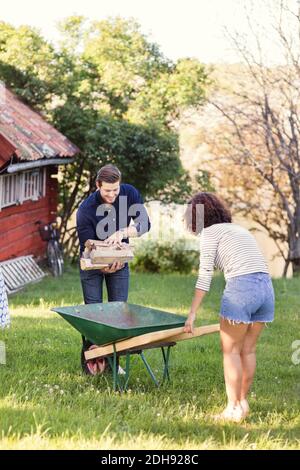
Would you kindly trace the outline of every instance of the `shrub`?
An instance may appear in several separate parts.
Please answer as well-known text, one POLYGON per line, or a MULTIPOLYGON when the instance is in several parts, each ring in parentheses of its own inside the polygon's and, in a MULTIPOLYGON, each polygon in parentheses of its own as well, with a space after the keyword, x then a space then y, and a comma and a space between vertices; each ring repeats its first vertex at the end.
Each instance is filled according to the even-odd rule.
POLYGON ((135 249, 135 258, 131 265, 132 269, 138 272, 167 273, 173 272, 184 273, 190 273, 190 272, 198 269, 199 263, 199 251, 187 249, 187 242, 184 240, 179 240, 175 242, 158 241, 152 241, 140 242, 135 249))

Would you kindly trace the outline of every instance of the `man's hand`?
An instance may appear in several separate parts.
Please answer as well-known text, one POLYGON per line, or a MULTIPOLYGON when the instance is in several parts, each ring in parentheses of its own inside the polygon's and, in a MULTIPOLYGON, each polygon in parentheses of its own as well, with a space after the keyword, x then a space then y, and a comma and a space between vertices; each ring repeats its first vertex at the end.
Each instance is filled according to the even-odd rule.
POLYGON ((124 267, 124 263, 118 262, 114 262, 111 266, 105 267, 101 269, 102 272, 107 273, 113 273, 123 268, 124 267))
POLYGON ((185 333, 192 333, 193 335, 194 329, 194 323, 196 315, 194 313, 190 312, 187 319, 185 323, 184 330, 185 333))
POLYGON ((125 231, 117 231, 105 240, 105 244, 108 246, 116 246, 122 247, 122 240, 127 237, 126 236, 125 231))

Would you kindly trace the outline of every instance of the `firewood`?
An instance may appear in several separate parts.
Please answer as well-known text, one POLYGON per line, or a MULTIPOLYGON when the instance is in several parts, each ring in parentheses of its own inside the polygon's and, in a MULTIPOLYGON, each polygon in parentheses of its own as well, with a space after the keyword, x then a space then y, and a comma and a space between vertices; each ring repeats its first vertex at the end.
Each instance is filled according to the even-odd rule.
POLYGON ((81 258, 80 260, 80 264, 81 270, 86 271, 84 270, 89 270, 102 269, 109 266, 108 264, 92 264, 91 260, 89 258, 85 259, 86 258, 81 258))
POLYGON ((117 245, 108 246, 104 241, 96 240, 92 240, 90 239, 85 242, 85 248, 80 261, 81 268, 82 270, 101 269, 108 266, 113 264, 115 262, 126 263, 130 261, 134 258, 134 254, 131 247, 126 243, 122 243, 121 246, 117 245))
POLYGON ((105 241, 97 240, 88 239, 85 243, 85 247, 89 249, 90 250, 97 249, 95 248, 99 246, 102 247, 107 247, 107 243, 106 245, 105 241))
POLYGON ((92 264, 106 263, 110 264, 116 261, 123 262, 127 262, 133 259, 133 254, 132 250, 128 247, 129 248, 107 247, 102 247, 91 251, 90 257, 92 264))

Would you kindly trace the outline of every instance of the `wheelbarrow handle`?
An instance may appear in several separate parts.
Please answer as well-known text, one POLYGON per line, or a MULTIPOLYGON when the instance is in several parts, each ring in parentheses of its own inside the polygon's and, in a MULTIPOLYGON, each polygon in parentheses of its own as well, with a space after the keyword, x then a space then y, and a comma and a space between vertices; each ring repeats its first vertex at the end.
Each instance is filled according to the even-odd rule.
POLYGON ((164 340, 171 341, 171 342, 184 340, 186 339, 190 339, 207 334, 214 333, 219 331, 219 324, 213 324, 195 328, 194 333, 184 333, 184 327, 175 328, 171 329, 158 331, 138 336, 103 346, 85 352, 85 359, 88 360, 109 355, 114 353, 114 351, 118 352, 137 347, 158 343, 164 340))

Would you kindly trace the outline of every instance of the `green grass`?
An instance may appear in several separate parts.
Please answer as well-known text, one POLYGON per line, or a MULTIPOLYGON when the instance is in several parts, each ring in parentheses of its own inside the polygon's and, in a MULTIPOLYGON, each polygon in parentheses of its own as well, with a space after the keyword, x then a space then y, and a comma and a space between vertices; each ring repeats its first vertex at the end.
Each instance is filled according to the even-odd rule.
MULTIPOLYGON (((88 449, 214 449, 218 448, 259 449, 300 448, 300 366, 292 363, 292 342, 300 339, 300 279, 275 281, 277 301, 276 321, 265 330, 258 346, 258 368, 250 399, 252 413, 245 423, 239 425, 217 424, 209 419, 209 415, 221 410, 225 402, 221 354, 217 334, 178 343, 171 353, 171 382, 157 389, 145 372, 141 359, 134 357, 129 393, 125 394, 113 393, 110 375, 91 378, 82 375, 79 363, 80 335, 61 318, 49 309, 54 306, 83 303, 77 271, 70 267, 62 279, 47 278, 10 298, 12 325, 9 330, 0 332, 0 340, 5 340, 7 352, 7 365, 0 365, 0 448, 7 449, 83 448, 88 449)), ((130 302, 178 313, 187 313, 193 292, 195 278, 191 276, 133 274, 131 278, 130 302)), ((220 298, 224 282, 218 275, 199 315, 198 325, 217 322, 220 298)), ((159 350, 147 351, 149 361, 156 371, 161 365, 159 350)))

